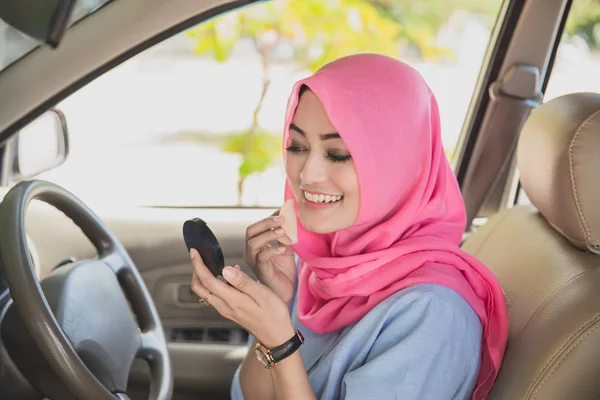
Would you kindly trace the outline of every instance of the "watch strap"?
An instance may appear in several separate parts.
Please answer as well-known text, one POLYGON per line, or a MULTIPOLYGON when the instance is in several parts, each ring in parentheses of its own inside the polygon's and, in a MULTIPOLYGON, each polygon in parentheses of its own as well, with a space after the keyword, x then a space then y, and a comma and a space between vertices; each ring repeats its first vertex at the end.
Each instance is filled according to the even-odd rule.
POLYGON ((297 351, 304 341, 303 337, 299 330, 296 330, 296 334, 292 338, 281 345, 274 348, 269 351, 269 353, 276 364, 280 362, 291 355, 296 351, 297 351))

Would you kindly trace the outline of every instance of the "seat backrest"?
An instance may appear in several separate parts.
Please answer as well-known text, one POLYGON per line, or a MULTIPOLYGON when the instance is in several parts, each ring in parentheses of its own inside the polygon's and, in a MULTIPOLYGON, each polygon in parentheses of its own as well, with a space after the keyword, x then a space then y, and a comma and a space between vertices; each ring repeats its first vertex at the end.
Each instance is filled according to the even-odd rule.
POLYGON ((580 93, 560 97, 546 103, 532 113, 522 130, 517 150, 517 161, 521 176, 521 184, 533 205, 514 207, 493 217, 464 243, 463 249, 479 258, 495 273, 506 294, 509 316, 509 339, 502 368, 489 398, 493 400, 543 399, 568 400, 600 399, 600 94, 580 93))

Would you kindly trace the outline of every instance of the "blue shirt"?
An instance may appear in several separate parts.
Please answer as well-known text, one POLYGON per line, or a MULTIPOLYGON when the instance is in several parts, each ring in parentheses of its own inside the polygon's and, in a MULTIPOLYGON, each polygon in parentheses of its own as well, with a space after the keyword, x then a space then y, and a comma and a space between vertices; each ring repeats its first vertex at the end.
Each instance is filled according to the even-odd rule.
MULTIPOLYGON (((293 300, 291 308, 292 321, 295 328, 301 331, 306 340, 299 350, 313 390, 318 399, 326 400, 335 399, 358 400, 378 399, 429 400, 470 399, 476 383, 481 355, 482 324, 476 314, 467 302, 453 290, 438 285, 422 284, 403 289, 379 304, 359 321, 337 332, 322 335, 312 332, 298 321, 296 295, 293 300)), ((231 390, 231 399, 236 400, 243 399, 240 385, 238 368, 234 377, 231 390)))

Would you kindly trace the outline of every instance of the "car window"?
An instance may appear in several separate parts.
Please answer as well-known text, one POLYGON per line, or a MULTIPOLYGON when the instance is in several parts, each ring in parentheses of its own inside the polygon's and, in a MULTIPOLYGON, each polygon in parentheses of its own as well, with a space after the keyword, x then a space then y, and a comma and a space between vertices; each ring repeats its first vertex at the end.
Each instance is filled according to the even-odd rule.
POLYGON ((281 156, 281 132, 287 98, 294 82, 306 76, 325 62, 344 55, 361 52, 378 52, 396 57, 415 67, 429 83, 440 105, 444 143, 448 156, 452 157, 494 24, 503 0, 423 0, 417 3, 409 0, 346 0, 334 1, 312 0, 276 0, 254 4, 202 23, 159 44, 110 71, 66 99, 58 106, 65 114, 70 134, 70 155, 63 165, 38 177, 61 184, 90 204, 101 206, 112 204, 145 205, 175 207, 269 207, 282 204, 282 189, 285 176, 281 156))
MULTIPOLYGON (((40 43, 10 26, 0 19, 0 72, 7 67, 40 45, 40 43)), ((110 0, 78 0, 75 5, 70 23, 73 24, 95 11, 110 0)))
MULTIPOLYGON (((545 102, 566 94, 578 92, 591 92, 600 93, 600 48, 600 0, 574 0, 565 27, 557 52, 555 61, 544 98, 545 102)), ((530 202, 524 191, 520 189, 517 201, 518 204, 529 204, 530 202)))
POLYGON ((600 68, 600 0, 574 0, 566 23, 565 30, 558 48, 556 58, 543 101, 548 101, 559 96, 575 92, 593 92, 600 93, 600 76, 598 72, 600 68))

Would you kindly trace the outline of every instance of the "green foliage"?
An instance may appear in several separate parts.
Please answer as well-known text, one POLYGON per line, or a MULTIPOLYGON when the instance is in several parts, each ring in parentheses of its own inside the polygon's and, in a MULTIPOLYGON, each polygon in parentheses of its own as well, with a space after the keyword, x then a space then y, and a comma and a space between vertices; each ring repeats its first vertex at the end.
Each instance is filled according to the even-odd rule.
POLYGON ((340 57, 361 52, 374 52, 398 57, 398 49, 397 39, 401 32, 401 27, 392 20, 383 15, 372 5, 362 0, 341 0, 337 2, 329 2, 321 0, 293 1, 284 16, 284 21, 291 29, 288 35, 295 39, 294 43, 299 57, 308 61, 308 68, 312 71, 317 70, 320 66, 340 57), (319 50, 316 57, 312 57, 308 54, 311 47, 319 50))
POLYGON ((191 29, 187 34, 197 40, 195 53, 201 55, 210 55, 220 62, 226 61, 240 36, 253 39, 259 51, 267 51, 284 39, 293 46, 297 60, 308 60, 308 67, 313 71, 325 63, 342 56, 360 52, 376 52, 393 56, 398 56, 397 39, 403 30, 396 22, 384 15, 372 4, 363 0, 296 0, 294 1, 278 1, 263 3, 221 16, 191 29), (317 55, 309 58, 310 49, 317 49, 317 55))
POLYGON ((591 47, 598 47, 600 44, 600 0, 574 0, 567 21, 565 29, 567 35, 571 36, 578 35, 582 36, 591 47))
POLYGON ((420 51, 423 59, 436 60, 439 55, 451 55, 449 51, 435 45, 434 39, 441 26, 457 11, 464 11, 486 17, 490 27, 496 19, 502 0, 422 0, 418 1, 410 0, 368 0, 384 14, 402 27, 400 38, 417 47, 420 51))
POLYGON ((239 39, 241 33, 237 24, 233 24, 232 26, 228 26, 226 30, 222 28, 222 22, 224 17, 219 17, 206 22, 188 32, 189 37, 197 39, 196 45, 194 49, 195 53, 201 55, 205 54, 210 55, 219 62, 225 62, 239 39))
POLYGON ((265 171, 275 160, 275 156, 281 154, 282 144, 282 140, 281 135, 275 135, 266 131, 262 131, 249 135, 247 131, 229 135, 221 147, 225 152, 244 155, 243 161, 239 168, 240 177, 245 178, 252 174, 265 171))

